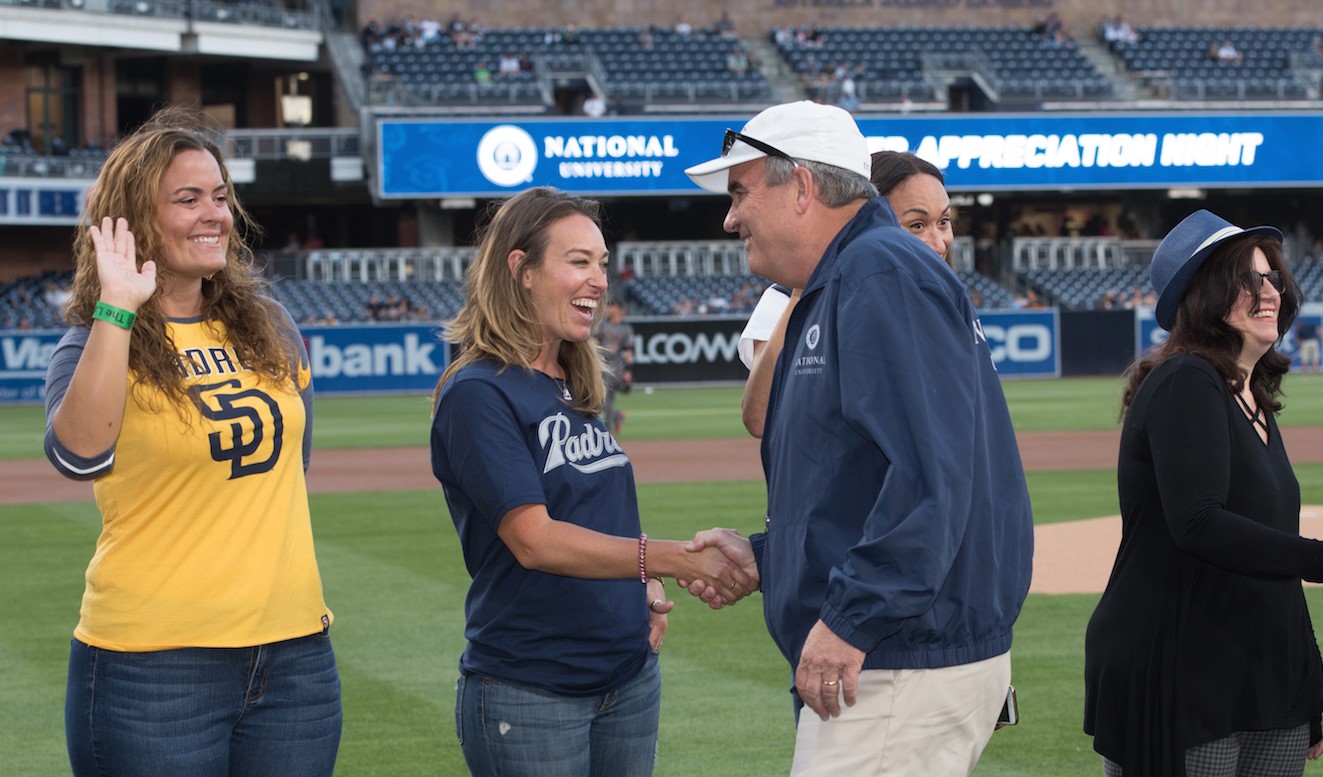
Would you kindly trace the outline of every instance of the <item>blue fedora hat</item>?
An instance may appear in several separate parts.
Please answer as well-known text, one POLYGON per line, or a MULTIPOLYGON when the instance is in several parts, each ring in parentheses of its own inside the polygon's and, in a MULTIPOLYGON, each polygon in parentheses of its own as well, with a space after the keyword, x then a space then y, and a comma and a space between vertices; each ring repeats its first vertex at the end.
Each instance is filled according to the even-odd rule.
POLYGON ((1283 234, 1275 227, 1263 226, 1243 229, 1206 210, 1198 210, 1184 219, 1164 237, 1154 253, 1150 269, 1150 276, 1153 288, 1159 296, 1155 311, 1156 322, 1165 330, 1171 331, 1179 302, 1194 274, 1212 252, 1226 240, 1247 234, 1262 233, 1270 235, 1280 242, 1283 234))

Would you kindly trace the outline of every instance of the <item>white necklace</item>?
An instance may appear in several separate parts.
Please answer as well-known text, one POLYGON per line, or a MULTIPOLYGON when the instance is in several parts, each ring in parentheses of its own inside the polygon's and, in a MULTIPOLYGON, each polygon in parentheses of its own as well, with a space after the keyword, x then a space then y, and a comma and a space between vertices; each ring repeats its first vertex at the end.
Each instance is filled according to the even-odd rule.
POLYGON ((572 401, 572 395, 564 379, 549 376, 559 388, 563 399, 567 402, 572 401))

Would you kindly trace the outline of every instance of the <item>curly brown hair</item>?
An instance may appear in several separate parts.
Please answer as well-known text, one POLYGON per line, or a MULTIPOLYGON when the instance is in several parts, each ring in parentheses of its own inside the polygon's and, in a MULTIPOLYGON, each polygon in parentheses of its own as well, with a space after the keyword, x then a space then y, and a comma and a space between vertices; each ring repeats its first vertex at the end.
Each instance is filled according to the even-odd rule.
MULTIPOLYGON (((131 337, 129 368, 135 384, 156 388, 180 409, 192 405, 179 364, 179 355, 168 330, 161 305, 162 287, 171 270, 161 258, 164 243, 158 222, 159 187, 169 167, 180 152, 196 150, 211 154, 216 160, 225 184, 234 225, 228 236, 225 268, 202 282, 202 320, 223 323, 229 344, 252 369, 272 383, 295 379, 298 332, 282 309, 270 296, 267 282, 253 271, 253 256, 247 237, 259 231, 240 204, 218 142, 207 132, 203 114, 192 108, 172 107, 161 110, 114 147, 88 193, 85 208, 85 224, 101 224, 103 218, 125 218, 133 233, 138 267, 149 258, 157 260, 157 290, 138 310, 131 337)), ((72 296, 64 310, 65 319, 74 326, 91 326, 93 310, 101 294, 96 255, 89 228, 77 229, 73 243, 75 272, 72 296)), ((135 397, 144 402, 146 394, 135 390, 135 397)))

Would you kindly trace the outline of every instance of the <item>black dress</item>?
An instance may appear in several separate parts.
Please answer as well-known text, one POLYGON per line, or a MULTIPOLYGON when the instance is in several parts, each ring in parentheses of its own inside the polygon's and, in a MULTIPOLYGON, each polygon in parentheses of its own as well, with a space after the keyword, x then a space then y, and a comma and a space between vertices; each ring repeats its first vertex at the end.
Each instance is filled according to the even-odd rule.
POLYGON ((1107 587, 1089 624, 1085 644, 1085 732, 1094 736, 1094 750, 1121 765, 1126 777, 1184 776, 1184 750, 1240 731, 1291 728, 1310 722, 1315 742, 1323 705, 1323 670, 1300 580, 1323 581, 1323 542, 1299 537, 1300 491, 1273 417, 1265 412, 1269 441, 1265 445, 1217 371, 1202 358, 1182 353, 1165 360, 1146 377, 1129 408, 1121 435, 1118 474, 1123 539, 1107 587))

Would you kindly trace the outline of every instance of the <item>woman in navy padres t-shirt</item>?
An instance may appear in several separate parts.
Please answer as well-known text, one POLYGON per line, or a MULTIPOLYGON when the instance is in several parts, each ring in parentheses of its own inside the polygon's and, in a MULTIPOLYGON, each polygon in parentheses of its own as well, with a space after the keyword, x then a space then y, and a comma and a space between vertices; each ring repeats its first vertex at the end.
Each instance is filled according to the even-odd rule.
POLYGON ((599 418, 605 395, 602 360, 590 337, 606 303, 608 254, 600 228, 597 203, 537 187, 503 202, 485 227, 466 282, 467 300, 444 334, 459 352, 439 381, 431 438, 433 472, 441 483, 473 582, 466 601, 466 649, 460 661, 456 713, 457 731, 468 766, 474 774, 531 775, 651 775, 655 760, 660 702, 660 677, 656 661, 670 608, 659 578, 666 576, 718 585, 723 598, 733 600, 757 587, 756 572, 731 562, 714 547, 690 553, 682 542, 648 541, 640 526, 632 464, 599 418))

